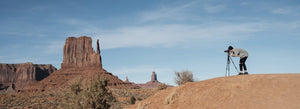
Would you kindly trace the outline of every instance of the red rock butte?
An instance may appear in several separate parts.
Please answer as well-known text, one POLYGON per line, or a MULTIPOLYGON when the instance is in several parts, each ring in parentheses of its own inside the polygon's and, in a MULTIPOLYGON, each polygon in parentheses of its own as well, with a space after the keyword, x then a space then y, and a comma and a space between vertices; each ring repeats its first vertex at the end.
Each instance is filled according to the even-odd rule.
POLYGON ((124 82, 116 76, 102 68, 102 62, 100 52, 99 40, 97 40, 97 51, 96 53, 92 47, 92 39, 86 36, 82 36, 78 38, 72 37, 67 38, 64 46, 63 55, 63 61, 59 70, 54 72, 48 77, 44 79, 38 83, 33 85, 34 86, 27 87, 19 91, 25 92, 30 91, 28 92, 43 91, 53 91, 70 90, 70 86, 75 83, 78 82, 82 84, 83 88, 94 79, 99 77, 100 79, 104 77, 109 79, 108 84, 109 88, 140 88, 132 83, 124 82))
POLYGON ((97 42, 97 52, 96 54, 92 47, 92 40, 91 38, 86 36, 83 36, 78 38, 72 37, 67 38, 64 46, 63 57, 63 63, 61 64, 61 68, 84 68, 86 69, 91 67, 93 68, 97 68, 101 70, 102 68, 101 56, 100 54, 99 39, 97 42))

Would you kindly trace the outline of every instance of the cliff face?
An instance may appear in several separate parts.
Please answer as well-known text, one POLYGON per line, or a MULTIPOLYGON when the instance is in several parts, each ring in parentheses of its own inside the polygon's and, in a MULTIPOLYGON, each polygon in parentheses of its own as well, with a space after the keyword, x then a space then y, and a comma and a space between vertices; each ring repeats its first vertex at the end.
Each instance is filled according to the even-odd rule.
POLYGON ((43 65, 28 63, 24 63, 22 64, 0 64, 0 83, 14 83, 18 81, 39 81, 45 78, 50 75, 50 73, 54 72, 56 69, 54 66, 50 65, 43 65))
POLYGON ((16 85, 16 88, 20 88, 25 87, 25 86, 35 82, 38 81, 40 81, 48 76, 53 72, 57 70, 56 69, 54 66, 50 65, 45 65, 28 63, 24 63, 22 64, 0 64, 0 84, 4 86, 14 84, 16 85))
POLYGON ((97 40, 97 52, 96 54, 92 47, 92 40, 91 38, 86 36, 83 36, 78 38, 72 37, 67 38, 64 46, 63 57, 63 61, 61 65, 61 68, 74 68, 93 67, 102 69, 102 65, 101 61, 100 52, 99 42, 97 40))

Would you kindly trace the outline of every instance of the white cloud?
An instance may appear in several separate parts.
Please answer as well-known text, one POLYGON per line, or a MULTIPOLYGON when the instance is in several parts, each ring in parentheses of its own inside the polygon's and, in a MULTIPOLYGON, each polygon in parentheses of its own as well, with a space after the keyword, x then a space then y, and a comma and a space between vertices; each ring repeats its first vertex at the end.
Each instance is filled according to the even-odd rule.
POLYGON ((219 40, 227 38, 239 38, 243 39, 248 34, 262 30, 260 23, 244 23, 238 24, 228 23, 223 23, 210 23, 203 25, 189 25, 181 24, 151 25, 131 27, 124 27, 109 31, 104 32, 103 35, 97 37, 99 40, 100 38, 103 45, 102 49, 120 48, 125 47, 154 47, 158 46, 163 47, 170 47, 190 41, 200 40, 204 41, 209 40, 219 40))
POLYGON ((118 28, 107 30, 100 28, 96 28, 86 29, 82 30, 86 33, 93 33, 90 31, 97 31, 96 34, 102 33, 100 35, 96 35, 96 38, 101 40, 102 49, 106 49, 128 47, 172 47, 184 43, 188 43, 189 41, 202 40, 218 40, 228 38, 243 38, 248 35, 254 32, 260 31, 262 27, 260 23, 253 22, 239 23, 231 23, 212 21, 199 21, 199 24, 195 24, 169 23, 165 23, 172 19, 179 19, 183 21, 193 18, 198 18, 199 15, 188 14, 185 12, 193 12, 200 7, 208 12, 213 13, 219 12, 227 8, 225 5, 204 5, 197 1, 193 1, 187 3, 167 5, 161 6, 160 8, 150 11, 140 13, 137 17, 137 21, 141 23, 135 26, 122 26, 118 28), (159 20, 162 22, 158 23, 153 23, 149 24, 149 21, 156 21, 159 20))
POLYGON ((215 13, 223 11, 227 8, 226 7, 225 5, 206 5, 208 6, 204 6, 204 10, 209 13, 215 13))
POLYGON ((197 1, 191 1, 193 2, 183 3, 179 5, 177 4, 170 5, 166 5, 162 6, 157 9, 149 11, 143 12, 140 14, 140 18, 139 20, 143 22, 151 21, 155 20, 168 19, 180 19, 185 16, 185 11, 194 7, 197 3, 197 1))
POLYGON ((275 14, 291 14, 293 12, 289 9, 279 8, 275 9, 272 9, 271 12, 275 14))
POLYGON ((250 5, 252 3, 248 2, 246 2, 244 1, 239 4, 244 5, 250 5))
POLYGON ((50 42, 45 45, 45 49, 43 49, 44 51, 42 52, 49 54, 53 54, 62 53, 63 51, 64 41, 54 41, 50 42))
POLYGON ((152 72, 156 72, 159 81, 165 83, 174 85, 173 82, 173 76, 174 70, 173 70, 170 68, 164 68, 151 65, 142 65, 138 66, 123 66, 116 69, 111 69, 108 71, 113 72, 114 75, 118 75, 120 78, 124 78, 124 80, 127 75, 129 79, 129 81, 132 81, 136 83, 145 83, 149 81, 150 81, 152 72), (148 75, 150 76, 145 76, 148 75), (140 77, 141 76, 143 77, 140 77))
POLYGON ((0 61, 4 63, 14 64, 17 63, 23 63, 30 62, 35 63, 39 61, 40 59, 39 58, 31 57, 23 57, 25 58, 21 57, 8 57, 10 58, 5 58, 1 59, 0 57, 0 61))
MULTIPOLYGON (((73 32, 73 36, 80 36, 85 35, 93 37, 93 41, 95 42, 95 39, 100 39, 101 49, 123 48, 126 47, 171 47, 193 41, 197 41, 201 44, 201 41, 216 40, 222 40, 231 38, 238 39, 247 39, 247 37, 252 35, 259 31, 272 30, 277 26, 290 27, 287 25, 283 25, 287 22, 270 23, 262 20, 258 21, 251 22, 245 21, 248 19, 243 19, 243 21, 237 22, 228 22, 219 20, 215 21, 207 20, 209 21, 200 21, 194 24, 188 23, 183 24, 178 22, 168 23, 168 19, 178 19, 187 20, 187 21, 191 18, 200 17, 197 15, 189 15, 183 12, 188 10, 189 12, 193 9, 203 9, 210 13, 214 13, 222 11, 228 7, 225 5, 213 5, 206 3, 202 4, 198 1, 193 1, 186 3, 169 5, 165 5, 153 10, 140 13, 137 16, 133 17, 139 23, 135 25, 134 22, 131 26, 126 25, 122 25, 118 27, 109 29, 104 29, 100 27, 93 26, 90 22, 86 21, 82 21, 78 19, 65 19, 65 23, 72 26, 80 27, 79 29, 73 32), (163 22, 149 24, 148 20, 149 21, 154 21, 156 20, 160 20, 163 22)), ((299 28, 296 24, 293 28, 299 28)), ((94 48, 96 43, 93 42, 94 48)), ((233 15, 232 19, 236 18, 233 15)))
POLYGON ((124 66, 117 69, 111 69, 111 72, 114 72, 116 74, 137 74, 135 73, 144 74, 149 74, 154 71, 157 72, 163 73, 163 72, 167 73, 165 72, 173 72, 173 70, 169 68, 162 68, 156 67, 152 65, 142 65, 140 66, 136 66, 132 67, 124 66))
POLYGON ((46 10, 50 9, 49 8, 48 6, 34 6, 30 8, 27 10, 28 13, 33 14, 39 14, 45 11, 46 10))
POLYGON ((59 22, 67 24, 67 25, 81 27, 79 26, 87 27, 85 26, 89 25, 89 23, 85 21, 79 19, 71 18, 64 18, 66 19, 61 19, 59 22))
POLYGON ((0 62, 4 62, 2 61, 6 58, 4 56, 0 56, 0 62))
POLYGON ((159 21, 159 20, 163 21, 178 20, 183 20, 194 18, 201 18, 201 15, 198 15, 203 12, 212 13, 217 13, 223 11, 227 9, 227 6, 223 4, 213 4, 209 2, 203 1, 194 0, 189 2, 183 3, 178 3, 165 5, 153 10, 149 11, 145 11, 141 13, 140 14, 140 19, 138 19, 142 22, 155 21, 159 21))
POLYGON ((49 36, 43 33, 37 32, 32 33, 34 32, 26 31, 27 32, 23 31, 6 31, 4 32, 0 32, 0 34, 2 34, 16 36, 31 37, 44 37, 49 36))

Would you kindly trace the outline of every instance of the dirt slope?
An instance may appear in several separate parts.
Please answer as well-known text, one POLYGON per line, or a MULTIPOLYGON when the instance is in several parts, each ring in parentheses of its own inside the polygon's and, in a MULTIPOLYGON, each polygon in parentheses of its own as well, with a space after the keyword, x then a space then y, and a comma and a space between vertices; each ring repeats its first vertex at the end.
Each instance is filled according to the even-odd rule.
POLYGON ((271 74, 249 75, 236 76, 216 78, 208 80, 191 83, 187 83, 181 86, 170 88, 166 90, 163 90, 150 97, 131 106, 126 107, 126 109, 300 109, 300 73, 296 74, 271 74))

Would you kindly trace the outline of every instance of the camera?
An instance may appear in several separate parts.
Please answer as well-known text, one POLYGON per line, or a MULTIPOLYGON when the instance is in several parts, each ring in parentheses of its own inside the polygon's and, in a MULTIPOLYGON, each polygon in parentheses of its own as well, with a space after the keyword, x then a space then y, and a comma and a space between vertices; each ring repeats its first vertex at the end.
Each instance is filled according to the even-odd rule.
POLYGON ((229 50, 228 50, 223 51, 229 53, 229 50))

